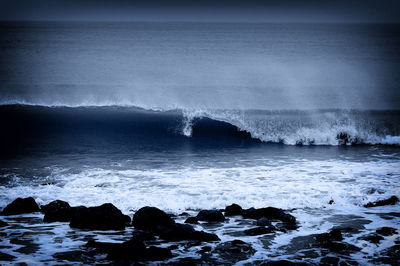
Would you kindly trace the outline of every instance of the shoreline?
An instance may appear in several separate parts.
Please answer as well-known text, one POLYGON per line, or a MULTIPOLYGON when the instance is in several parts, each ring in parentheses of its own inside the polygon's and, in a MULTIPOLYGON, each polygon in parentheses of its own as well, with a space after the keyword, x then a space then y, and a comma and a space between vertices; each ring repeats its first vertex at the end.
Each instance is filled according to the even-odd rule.
MULTIPOLYGON (((202 210, 198 212, 192 210, 179 214, 168 214, 154 207, 144 207, 136 211, 133 216, 127 216, 110 203, 94 207, 71 207, 67 202, 55 201, 39 207, 32 197, 15 201, 3 210, 0 220, 7 223, 0 225, 0 233, 4 239, 9 239, 10 246, 1 248, 0 261, 17 262, 22 256, 14 256, 19 253, 27 258, 40 250, 42 246, 33 239, 27 240, 27 236, 34 234, 35 230, 39 230, 38 238, 54 238, 63 231, 75 237, 67 236, 69 244, 62 244, 62 240, 58 240, 63 248, 48 257, 46 261, 52 264, 62 262, 86 264, 109 263, 124 263, 191 264, 228 264, 275 265, 279 264, 290 265, 324 264, 329 265, 354 265, 366 263, 388 263, 393 265, 400 260, 398 249, 400 241, 396 228, 382 226, 371 233, 368 227, 369 220, 357 218, 349 219, 346 225, 331 228, 324 233, 308 232, 292 239, 281 253, 266 257, 260 253, 260 249, 271 250, 276 237, 289 235, 294 231, 301 232, 302 228, 297 219, 287 211, 273 207, 242 209, 238 204, 232 204, 221 210, 202 210), (362 257, 361 248, 353 245, 355 237, 378 246, 382 242, 387 246, 387 239, 394 239, 394 245, 386 247, 377 257, 372 258, 362 257), (12 212, 13 205, 21 210, 12 212), (141 250, 136 253, 131 250, 141 250)), ((381 206, 397 204, 398 198, 394 196, 386 200, 367 204, 362 208, 375 209, 381 206)))

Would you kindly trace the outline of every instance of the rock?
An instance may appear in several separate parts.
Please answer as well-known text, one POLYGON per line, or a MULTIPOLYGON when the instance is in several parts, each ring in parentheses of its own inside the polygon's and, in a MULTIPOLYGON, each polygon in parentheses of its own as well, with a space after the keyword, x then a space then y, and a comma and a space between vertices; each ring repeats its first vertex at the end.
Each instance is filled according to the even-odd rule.
POLYGON ((327 203, 330 205, 334 204, 335 203, 333 199, 332 199, 327 203))
POLYGON ((15 259, 16 259, 16 257, 12 255, 6 253, 0 252, 0 261, 11 261, 15 259))
POLYGON ((254 236, 261 235, 273 232, 277 229, 273 226, 267 227, 260 226, 260 227, 253 228, 245 230, 244 233, 249 236, 254 236))
POLYGON ((231 216, 242 215, 243 211, 242 207, 237 204, 231 204, 233 205, 226 206, 224 211, 224 215, 227 216, 231 216))
POLYGON ((388 236, 392 235, 397 234, 397 230, 395 228, 387 227, 381 227, 376 230, 376 234, 377 233, 384 236, 388 236))
POLYGON ((256 225, 259 226, 271 226, 271 222, 269 221, 270 220, 264 217, 263 217, 261 218, 256 221, 256 225))
POLYGON ((14 215, 19 214, 36 212, 40 211, 39 207, 35 201, 32 197, 27 197, 29 198, 18 198, 11 203, 9 204, 2 210, 1 215, 14 215))
POLYGON ((374 202, 367 203, 364 207, 369 208, 369 207, 373 207, 389 205, 395 205, 400 200, 395 196, 393 196, 385 200, 382 200, 374 202))
POLYGON ((181 212, 183 213, 179 214, 179 216, 189 216, 189 213, 185 212, 181 212))
POLYGON ((264 217, 270 219, 274 220, 278 220, 289 223, 295 224, 297 222, 296 221, 295 217, 291 215, 286 213, 281 209, 276 208, 272 207, 265 207, 267 208, 254 209, 256 208, 251 208, 243 211, 243 216, 244 218, 257 219, 257 220, 264 217))
POLYGON ((374 233, 370 234, 368 234, 368 235, 357 238, 360 240, 363 240, 373 243, 377 244, 378 243, 385 238, 383 238, 383 237, 378 234, 374 233))
POLYGON ((337 252, 336 253, 348 255, 352 253, 360 251, 361 249, 353 245, 347 243, 341 242, 343 238, 341 231, 338 229, 332 229, 330 232, 326 233, 319 234, 315 236, 316 243, 312 246, 317 247, 322 247, 328 249, 333 252, 337 252))
POLYGON ((225 221, 225 217, 224 216, 220 210, 201 210, 196 217, 199 221, 216 222, 221 222, 225 221))
POLYGON ((8 226, 8 223, 4 222, 5 221, 0 220, 0 227, 3 227, 8 226))
POLYGON ((207 242, 212 241, 218 241, 220 240, 217 235, 204 232, 205 231, 197 231, 191 226, 187 224, 183 224, 175 223, 175 224, 167 227, 161 228, 159 228, 159 232, 158 233, 161 239, 163 239, 173 241, 191 240, 198 241, 203 241, 207 242))
POLYGON ((146 230, 155 230, 159 227, 167 227, 172 225, 176 222, 164 212, 161 210, 155 207, 147 207, 147 206, 138 210, 134 215, 132 221, 132 225, 136 228, 146 230))
POLYGON ((184 223, 193 224, 198 224, 198 219, 195 217, 188 217, 185 221, 184 223))
POLYGON ((341 231, 338 229, 332 229, 330 232, 326 233, 324 233, 316 235, 316 240, 322 243, 324 243, 334 241, 342 241, 343 239, 343 237, 341 231))
POLYGON ((251 245, 243 241, 239 240, 232 240, 234 241, 225 242, 220 244, 214 249, 213 253, 215 253, 219 255, 223 260, 228 261, 234 263, 240 261, 245 260, 252 256, 256 251, 252 247, 251 245))
POLYGON ((384 250, 380 252, 379 256, 375 256, 377 257, 373 260, 374 264, 378 264, 380 265, 384 264, 393 265, 400 265, 400 245, 398 244, 384 250))
POLYGON ((151 247, 147 248, 142 241, 136 240, 131 240, 121 243, 111 243, 99 242, 91 240, 86 244, 86 248, 87 247, 95 248, 98 252, 108 254, 107 259, 112 260, 126 260, 149 261, 159 261, 167 259, 172 258, 172 254, 170 250, 165 248, 151 247))
POLYGON ((46 222, 69 222, 71 219, 72 210, 68 202, 63 201, 59 200, 55 200, 46 205, 41 206, 41 210, 44 214, 44 218, 43 221, 46 222))
POLYGON ((123 230, 130 219, 127 216, 122 214, 122 212, 109 202, 100 206, 85 208, 87 207, 74 207, 72 213, 70 223, 70 227, 83 229, 104 230, 123 230))

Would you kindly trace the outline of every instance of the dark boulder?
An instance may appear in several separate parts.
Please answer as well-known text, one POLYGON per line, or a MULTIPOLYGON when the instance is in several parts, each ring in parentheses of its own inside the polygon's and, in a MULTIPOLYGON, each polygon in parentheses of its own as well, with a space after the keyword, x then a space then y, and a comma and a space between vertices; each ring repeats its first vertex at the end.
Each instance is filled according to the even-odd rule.
POLYGON ((200 221, 215 222, 221 222, 225 221, 225 217, 224 216, 220 210, 202 210, 197 214, 196 218, 200 221))
POLYGON ((128 216, 122 214, 120 210, 110 203, 107 203, 100 206, 92 207, 87 208, 82 206, 73 208, 72 215, 71 213, 70 227, 83 229, 102 230, 120 230, 124 229, 127 223, 130 220, 128 216))
POLYGON ((188 217, 185 221, 184 223, 193 224, 198 224, 198 219, 195 217, 188 217))
POLYGON ((39 207, 35 201, 32 197, 27 197, 29 198, 18 198, 9 204, 2 210, 1 215, 14 215, 19 214, 36 212, 40 211, 39 207))
POLYGON ((397 230, 395 228, 389 227, 381 227, 376 230, 376 234, 377 233, 384 236, 388 236, 392 235, 397 234, 397 230))
POLYGON ((264 217, 273 220, 279 220, 283 222, 290 223, 294 224, 296 221, 295 217, 289 214, 285 213, 282 209, 271 207, 267 207, 265 208, 258 208, 260 209, 251 208, 243 211, 243 217, 246 218, 255 219, 257 220, 264 217))
POLYGON ((148 230, 157 230, 158 227, 167 227, 173 225, 175 222, 171 217, 161 210, 155 207, 150 207, 146 206, 138 210, 134 215, 132 220, 132 224, 135 228, 139 229, 148 230))
POLYGON ((253 228, 245 230, 244 233, 245 235, 252 236, 263 235, 265 234, 274 232, 276 229, 276 228, 272 226, 268 227, 261 226, 259 227, 253 228))
POLYGON ((0 220, 0 227, 3 227, 8 226, 8 223, 4 222, 5 221, 0 220))
POLYGON ((161 239, 163 239, 173 241, 191 240, 198 241, 203 241, 207 242, 212 241, 218 241, 220 240, 217 235, 209 233, 207 233, 203 231, 197 231, 191 226, 192 225, 176 223, 172 225, 167 227, 161 228, 158 229, 158 233, 161 239))
POLYGON ((370 207, 374 207, 390 205, 395 205, 400 200, 395 196, 393 196, 385 200, 375 201, 377 202, 371 202, 364 205, 364 207, 368 208, 370 207))
POLYGON ((245 260, 251 257, 256 251, 256 250, 252 248, 251 244, 249 244, 243 241, 239 240, 232 240, 234 241, 225 242, 220 244, 214 249, 213 253, 218 254, 223 260, 228 261, 234 263, 240 261, 245 260))
POLYGON ((46 222, 69 222, 71 219, 72 210, 71 207, 68 202, 63 201, 59 200, 55 200, 46 205, 41 206, 41 210, 44 214, 44 218, 43 221, 46 222))
POLYGON ((225 207, 224 215, 227 216, 231 216, 242 215, 243 211, 242 207, 237 204, 233 204, 225 207))

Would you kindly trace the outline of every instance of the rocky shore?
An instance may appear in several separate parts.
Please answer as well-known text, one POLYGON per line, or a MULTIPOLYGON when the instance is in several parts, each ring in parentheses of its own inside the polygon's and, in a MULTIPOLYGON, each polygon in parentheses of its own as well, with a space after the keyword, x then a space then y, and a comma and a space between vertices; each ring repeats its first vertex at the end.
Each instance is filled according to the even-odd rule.
MULTIPOLYGON (((145 264, 149 263, 186 265, 201 264, 232 264, 236 263, 264 265, 306 265, 305 258, 313 258, 316 265, 358 265, 351 255, 360 252, 360 248, 345 240, 366 229, 361 222, 344 227, 332 228, 324 233, 306 235, 293 239, 287 247, 288 252, 297 256, 286 260, 269 257, 249 260, 257 251, 246 239, 260 237, 267 247, 276 235, 302 229, 296 218, 289 211, 271 207, 244 209, 235 203, 220 210, 211 210, 189 211, 176 215, 167 213, 155 207, 145 206, 136 211, 132 217, 125 215, 111 203, 91 207, 79 206, 71 206, 68 202, 56 200, 40 207, 33 198, 18 198, 5 207, 0 214, 4 217, 23 215, 29 213, 42 213, 43 220, 31 221, 45 225, 51 223, 68 223, 74 234, 91 231, 96 232, 113 230, 115 234, 131 230, 131 236, 124 241, 99 241, 93 234, 81 246, 79 250, 54 254, 54 261, 89 264, 102 263, 129 264, 145 264), (219 227, 234 224, 235 230, 228 231, 227 235, 212 233, 219 227)), ((368 258, 368 263, 399 265, 400 261, 400 245, 397 228, 383 226, 359 239, 378 245, 384 238, 396 238, 394 246, 387 247, 378 257, 368 258)), ((388 199, 366 204, 363 208, 378 208, 385 205, 395 205, 400 200, 394 195, 388 199)), ((6 246, 1 246, 0 261, 12 262, 16 260, 16 256, 6 253, 6 246)), ((0 220, 0 234, 3 238, 13 233, 6 229, 11 226, 6 221, 0 220)), ((35 244, 30 242, 22 242, 27 252, 35 250, 35 244)))

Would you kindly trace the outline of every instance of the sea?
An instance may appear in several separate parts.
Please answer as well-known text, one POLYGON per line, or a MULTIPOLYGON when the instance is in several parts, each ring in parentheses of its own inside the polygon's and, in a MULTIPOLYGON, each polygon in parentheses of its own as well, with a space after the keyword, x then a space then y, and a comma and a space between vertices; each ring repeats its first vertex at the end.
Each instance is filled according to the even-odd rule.
MULTIPOLYGON (((363 208, 366 203, 400 195, 400 26, 393 24, 347 24, 144 22, 0 22, 0 209, 18 197, 33 197, 41 205, 57 199, 69 202, 71 206, 94 206, 109 202, 130 216, 142 206, 154 206, 176 215, 186 211, 193 214, 202 209, 221 209, 235 202, 244 208, 273 206, 287 210, 296 217, 300 227, 296 230, 278 234, 266 241, 262 237, 241 237, 256 249, 255 254, 238 264, 251 263, 269 258, 318 263, 319 256, 308 256, 294 248, 296 239, 312 234, 326 232, 336 226, 351 226, 364 229, 344 239, 361 249, 345 258, 367 265, 383 250, 399 240, 397 236, 383 239, 378 246, 361 238, 383 226, 400 229, 400 211, 399 204, 374 208, 363 208)), ((58 254, 81 249, 89 235, 97 240, 118 241, 128 239, 132 229, 121 232, 76 232, 64 223, 42 224, 42 214, 0 217, 12 225, 0 231, 6 234, 0 239, 1 250, 16 257, 18 262, 30 264, 64 264, 68 262, 58 254)), ((220 227, 206 227, 206 231, 215 233, 224 241, 238 239, 234 232, 244 229, 233 218, 220 227)), ((178 250, 179 257, 196 256, 196 246, 184 251, 178 250)))

